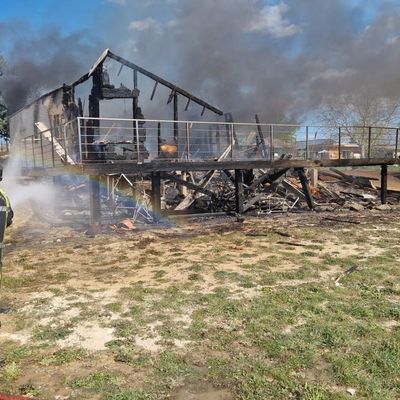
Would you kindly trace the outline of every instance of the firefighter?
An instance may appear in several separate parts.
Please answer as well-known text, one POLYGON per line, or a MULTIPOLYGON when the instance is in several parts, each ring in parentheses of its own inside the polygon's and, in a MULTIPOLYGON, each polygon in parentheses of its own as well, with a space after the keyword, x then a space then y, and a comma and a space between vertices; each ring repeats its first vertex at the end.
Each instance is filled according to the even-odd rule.
MULTIPOLYGON (((12 224, 14 215, 9 198, 8 197, 4 190, 0 188, 0 212, 6 213, 4 214, 6 215, 0 214, 0 242, 2 243, 4 238, 4 234, 5 228, 10 226, 12 224), (5 225, 5 226, 3 229, 3 225, 5 225), (4 223, 5 220, 5 224, 4 223)), ((0 181, 2 181, 2 178, 3 170, 0 166, 0 181)))
MULTIPOLYGON (((13 211, 9 199, 4 190, 0 189, 0 286, 2 279, 2 262, 3 248, 3 244, 5 233, 6 228, 12 224, 13 218, 13 211)), ((0 166, 0 182, 2 179, 2 169, 0 166)))

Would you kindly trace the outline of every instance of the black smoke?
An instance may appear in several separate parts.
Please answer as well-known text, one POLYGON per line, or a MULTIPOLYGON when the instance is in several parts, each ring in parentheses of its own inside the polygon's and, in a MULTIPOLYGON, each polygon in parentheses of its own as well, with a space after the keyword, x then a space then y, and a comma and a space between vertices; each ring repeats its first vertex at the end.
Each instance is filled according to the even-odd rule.
POLYGON ((6 23, 0 21, 0 48, 4 49, 3 56, 7 62, 4 74, 0 81, 0 91, 7 105, 10 114, 19 109, 42 94, 58 87, 65 83, 70 83, 87 72, 89 67, 99 55, 103 46, 98 38, 92 38, 86 31, 81 31, 63 35, 57 27, 35 30, 25 21, 11 21, 6 23))
MULTIPOLYGON (((125 46, 120 47, 130 57, 161 74, 166 74, 183 86, 227 111, 231 111, 238 120, 252 120, 255 113, 261 114, 263 121, 300 120, 341 95, 365 92, 378 97, 400 98, 400 3, 396 1, 371 1, 359 2, 344 0, 284 0, 280 2, 270 2, 255 0, 177 0, 168 2, 174 10, 172 17, 143 31, 131 30, 130 39, 134 41, 134 51, 125 46)), ((137 20, 133 12, 129 14, 132 5, 138 2, 128 0, 116 18, 125 18, 125 30, 130 21, 137 20)), ((154 1, 147 17, 157 21, 158 9, 166 2, 154 1)))
MULTIPOLYGON (((1 90, 11 110, 16 110, 39 93, 72 81, 84 73, 106 47, 203 98, 219 108, 233 113, 235 120, 252 120, 256 112, 264 122, 299 121, 314 114, 316 110, 340 96, 357 93, 368 93, 373 96, 394 99, 400 98, 400 5, 399 1, 311 0, 284 0, 280 2, 260 0, 126 0, 113 6, 114 14, 107 15, 107 22, 93 35, 88 32, 78 32, 63 36, 57 28, 35 31, 23 22, 0 23, 0 48, 5 48, 9 66, 6 78, 0 80, 1 90)), ((140 101, 146 114, 146 104, 144 99, 140 101)))

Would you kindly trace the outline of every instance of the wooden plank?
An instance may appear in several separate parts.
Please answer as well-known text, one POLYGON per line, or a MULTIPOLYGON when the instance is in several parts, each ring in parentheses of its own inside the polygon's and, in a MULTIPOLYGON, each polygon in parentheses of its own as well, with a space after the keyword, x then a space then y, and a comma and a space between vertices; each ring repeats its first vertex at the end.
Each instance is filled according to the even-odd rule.
POLYGON ((272 184, 273 183, 278 179, 282 177, 289 169, 288 168, 284 168, 284 169, 269 171, 263 174, 254 181, 249 187, 249 189, 253 190, 257 188, 260 185, 264 185, 262 184, 268 183, 272 184))
POLYGON ((130 175, 148 173, 159 171, 162 172, 187 171, 232 170, 236 169, 291 168, 306 168, 358 166, 394 165, 397 161, 393 159, 379 158, 375 159, 339 160, 320 160, 316 161, 308 160, 278 160, 271 162, 266 160, 236 161, 232 160, 210 161, 183 161, 171 162, 160 160, 155 160, 147 163, 139 164, 131 162, 98 163, 94 162, 81 164, 73 166, 69 165, 53 168, 23 168, 22 175, 34 177, 62 175, 68 173, 88 175, 125 174, 130 175))
POLYGON ((180 184, 189 188, 190 189, 194 190, 195 193, 200 192, 214 198, 215 194, 213 192, 203 187, 193 183, 169 174, 165 174, 164 177, 165 179, 169 179, 180 184))
POLYGON ((281 183, 283 187, 287 190, 291 192, 296 196, 302 199, 302 200, 306 200, 305 194, 295 186, 288 180, 287 179, 283 179, 281 183))
POLYGON ((394 165, 397 161, 393 159, 378 158, 376 159, 328 160, 278 160, 274 161, 260 160, 248 160, 244 161, 226 160, 217 161, 213 160, 201 161, 180 161, 172 162, 160 160, 155 160, 148 163, 139 164, 127 162, 101 163, 85 163, 80 165, 81 171, 88 174, 96 174, 119 173, 131 174, 158 171, 162 172, 181 171, 197 171, 247 169, 278 168, 308 168, 331 167, 360 166, 383 165, 394 165))
MULTIPOLYGON (((189 207, 193 203, 195 199, 194 197, 194 193, 190 193, 190 194, 186 196, 186 198, 174 209, 177 210, 183 210, 189 207)), ((198 185, 199 186, 203 188, 208 185, 208 184, 214 176, 216 172, 216 170, 209 170, 204 176, 198 185)), ((231 145, 229 145, 221 155, 218 159, 217 162, 219 162, 226 157, 230 153, 231 149, 231 145)))
POLYGON ((54 134, 52 138, 51 132, 47 126, 43 123, 39 121, 35 123, 36 127, 38 128, 44 138, 46 138, 49 142, 53 142, 53 146, 55 151, 62 161, 72 165, 75 164, 71 157, 67 155, 65 158, 65 150, 59 142, 54 138, 54 134))

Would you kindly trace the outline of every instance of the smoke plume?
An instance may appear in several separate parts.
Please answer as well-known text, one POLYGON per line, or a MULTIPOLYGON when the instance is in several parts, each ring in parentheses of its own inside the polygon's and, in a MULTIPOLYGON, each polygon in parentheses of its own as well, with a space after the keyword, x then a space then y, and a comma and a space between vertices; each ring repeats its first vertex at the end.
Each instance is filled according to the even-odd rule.
POLYGON ((8 107, 10 113, 16 111, 45 92, 58 87, 65 83, 70 83, 85 73, 101 52, 102 46, 99 39, 94 40, 84 32, 77 32, 67 35, 62 35, 59 29, 55 27, 38 31, 31 28, 28 23, 21 21, 13 21, 11 22, 0 22, 0 47, 7 50, 4 56, 7 63, 6 70, 0 81, 0 90, 8 107))
POLYGON ((308 116, 324 104, 333 100, 338 96, 364 90, 377 97, 399 98, 400 92, 398 65, 400 65, 400 6, 398 2, 380 2, 336 0, 322 2, 318 0, 284 0, 278 3, 255 0, 177 0, 168 2, 173 11, 167 20, 156 22, 156 14, 164 1, 153 1, 141 24, 133 15, 129 15, 130 5, 137 2, 127 0, 125 5, 118 8, 120 12, 116 17, 130 27, 130 40, 120 47, 129 57, 157 72, 166 74, 180 84, 226 111, 232 111, 236 120, 253 120, 254 113, 259 113, 264 121, 297 120, 308 116))
MULTIPOLYGON (((398 67, 400 63, 400 4, 396 1, 381 1, 335 0, 322 2, 318 0, 288 0, 276 1, 254 0, 135 0, 109 1, 107 7, 115 10, 107 15, 107 23, 97 30, 97 38, 90 37, 87 32, 77 32, 64 36, 55 28, 37 32, 22 23, 0 23, 0 44, 6 48, 9 67, 7 75, 0 83, 5 99, 13 112, 38 93, 79 77, 96 60, 102 49, 106 47, 203 98, 224 111, 233 113, 235 120, 252 121, 257 112, 263 121, 274 122, 305 119, 315 115, 317 109, 341 95, 366 92, 373 96, 398 99, 400 91, 398 67)), ((146 116, 146 97, 140 101, 146 116)))

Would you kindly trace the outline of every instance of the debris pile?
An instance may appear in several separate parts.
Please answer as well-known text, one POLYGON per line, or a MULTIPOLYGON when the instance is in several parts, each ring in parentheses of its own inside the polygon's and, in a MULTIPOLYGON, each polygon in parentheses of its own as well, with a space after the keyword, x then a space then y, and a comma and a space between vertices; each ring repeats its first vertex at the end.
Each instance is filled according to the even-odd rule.
MULTIPOLYGON (((343 169, 327 168, 303 170, 304 169, 260 169, 243 171, 241 182, 243 189, 243 202, 242 211, 251 215, 262 215, 274 213, 301 212, 311 208, 317 211, 339 211, 344 210, 361 211, 365 209, 388 210, 400 202, 400 175, 389 174, 387 204, 382 206, 380 196, 380 171, 368 169, 343 169)), ((170 215, 179 214, 220 213, 237 214, 237 201, 235 181, 235 171, 224 170, 201 172, 175 172, 161 174, 161 191, 162 209, 170 215)), ((147 225, 159 220, 153 212, 151 203, 152 193, 150 176, 127 176, 120 174, 107 178, 101 193, 103 221, 108 224, 115 233, 136 230, 138 225, 147 225)), ((61 213, 68 217, 89 218, 89 212, 86 205, 88 201, 88 183, 79 182, 64 185, 64 203, 61 213)))
MULTIPOLYGON (((357 211, 374 208, 382 210, 389 209, 400 201, 400 179, 393 175, 388 176, 388 204, 384 205, 380 204, 380 172, 361 169, 357 170, 314 169, 306 171, 310 192, 313 202, 313 208, 318 211, 350 210, 357 211)), ((184 180, 179 176, 169 174, 164 181, 164 199, 165 208, 172 212, 185 210, 193 212, 235 212, 235 179, 232 171, 211 172, 205 173, 192 173, 187 175, 184 180)), ((273 169, 269 170, 255 170, 245 171, 243 178, 244 196, 243 213, 264 214, 278 212, 285 212, 307 210, 309 206, 298 171, 294 169, 273 169)))

